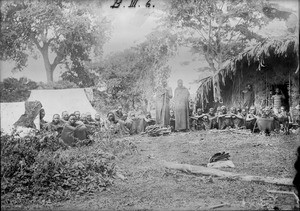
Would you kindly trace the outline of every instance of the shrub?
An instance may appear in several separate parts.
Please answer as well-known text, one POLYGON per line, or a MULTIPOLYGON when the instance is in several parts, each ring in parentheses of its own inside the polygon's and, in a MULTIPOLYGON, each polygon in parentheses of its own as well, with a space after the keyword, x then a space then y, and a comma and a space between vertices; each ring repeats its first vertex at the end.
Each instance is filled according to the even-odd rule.
MULTIPOLYGON (((65 145, 61 142, 55 133, 44 132, 32 137, 19 138, 16 134, 12 135, 1 135, 1 205, 10 205, 34 203, 45 203, 56 202, 68 199, 79 194, 90 193, 101 190, 112 184, 115 173, 115 165, 110 157, 98 148, 86 146, 72 148, 67 150, 64 149, 65 145)), ((80 144, 84 145, 85 141, 80 144)))
POLYGON ((68 81, 62 80, 58 80, 60 81, 53 82, 43 83, 45 82, 40 82, 38 85, 38 89, 63 89, 74 88, 78 88, 78 87, 75 83, 68 81))
POLYGON ((7 78, 2 81, 4 82, 0 82, 0 83, 1 102, 19 102, 27 100, 30 95, 30 90, 35 89, 38 87, 37 83, 28 79, 23 77, 23 78, 18 79, 14 78, 10 77, 12 78, 7 78))

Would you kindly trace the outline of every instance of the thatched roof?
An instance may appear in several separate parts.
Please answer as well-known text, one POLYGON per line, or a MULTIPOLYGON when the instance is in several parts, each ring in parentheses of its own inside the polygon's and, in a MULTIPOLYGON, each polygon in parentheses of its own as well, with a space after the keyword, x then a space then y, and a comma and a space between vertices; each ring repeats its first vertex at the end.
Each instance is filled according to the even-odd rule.
MULTIPOLYGON (((267 39, 260 43, 247 49, 243 52, 237 56, 232 59, 227 61, 223 64, 223 68, 217 73, 219 80, 225 84, 225 77, 230 74, 234 75, 237 69, 237 63, 245 63, 249 65, 257 63, 258 65, 257 70, 261 70, 264 65, 264 60, 269 58, 284 57, 282 58, 288 57, 291 55, 296 55, 299 59, 299 41, 297 35, 291 35, 289 36, 275 38, 271 38, 267 39)), ((200 80, 200 85, 197 91, 197 98, 200 98, 202 102, 208 102, 207 95, 209 91, 212 87, 212 76, 200 80)), ((296 74, 299 70, 299 63, 298 68, 295 70, 296 74)))

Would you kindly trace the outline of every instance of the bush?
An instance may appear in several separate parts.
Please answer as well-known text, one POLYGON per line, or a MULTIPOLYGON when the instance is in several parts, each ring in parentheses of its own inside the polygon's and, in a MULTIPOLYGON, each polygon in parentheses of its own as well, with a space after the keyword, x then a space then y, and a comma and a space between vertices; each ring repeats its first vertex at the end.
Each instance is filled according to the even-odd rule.
POLYGON ((2 102, 20 102, 24 101, 28 99, 30 95, 30 90, 35 89, 38 87, 37 83, 28 79, 23 77, 23 78, 18 79, 14 78, 10 77, 12 78, 7 78, 2 81, 4 82, 0 82, 1 103, 2 102))
POLYGON ((38 89, 63 89, 74 88, 78 88, 78 87, 75 83, 68 81, 62 80, 58 80, 60 81, 53 82, 43 83, 45 82, 40 82, 38 85, 38 89))
POLYGON ((83 146, 79 148, 75 147, 64 151, 65 146, 54 133, 47 133, 40 133, 33 137, 20 138, 16 134, 12 135, 1 135, 1 205, 11 206, 11 205, 36 203, 41 204, 56 202, 68 199, 72 196, 80 195, 86 193, 92 193, 103 189, 112 184, 115 173, 115 165, 110 157, 98 148, 83 146))

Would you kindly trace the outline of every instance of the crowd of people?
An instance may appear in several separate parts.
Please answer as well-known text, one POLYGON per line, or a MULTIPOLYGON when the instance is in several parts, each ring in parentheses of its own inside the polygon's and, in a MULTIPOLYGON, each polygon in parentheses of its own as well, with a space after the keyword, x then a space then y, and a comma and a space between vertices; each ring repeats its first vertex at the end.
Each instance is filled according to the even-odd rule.
POLYGON ((210 108, 205 114, 201 108, 192 108, 189 101, 190 95, 188 89, 183 86, 183 81, 178 79, 178 84, 173 97, 172 89, 168 86, 166 81, 163 81, 156 94, 156 105, 155 118, 153 118, 149 112, 145 115, 138 115, 134 112, 128 113, 123 112, 122 106, 119 106, 117 110, 108 113, 105 118, 101 118, 98 112, 93 118, 91 113, 80 113, 80 110, 70 114, 66 111, 61 114, 54 114, 52 122, 47 122, 43 120, 45 113, 44 109, 40 109, 40 127, 42 130, 55 131, 59 133, 64 142, 70 145, 75 142, 73 138, 86 139, 91 132, 93 128, 97 128, 101 131, 108 131, 113 134, 129 135, 144 132, 147 126, 154 125, 158 125, 162 127, 169 127, 172 132, 183 132, 192 130, 227 129, 225 128, 242 129, 250 129, 253 133, 260 130, 258 118, 271 119, 269 126, 264 126, 264 132, 268 135, 271 130, 280 130, 289 131, 289 124, 293 121, 285 106, 282 105, 280 100, 282 97, 277 88, 272 103, 273 107, 267 106, 264 109, 258 110, 254 107, 254 99, 251 86, 247 85, 247 89, 243 91, 245 95, 245 101, 242 108, 231 107, 230 109, 225 107, 224 105, 216 108, 210 108), (170 99, 174 97, 174 108, 170 110, 170 99))
POLYGON ((40 110, 40 129, 46 131, 50 131, 57 132, 65 143, 72 146, 75 142, 75 139, 83 140, 88 138, 97 128, 101 132, 108 132, 112 134, 128 135, 143 132, 148 125, 154 125, 156 121, 152 118, 150 112, 142 118, 140 116, 136 116, 135 112, 133 112, 129 115, 123 111, 122 106, 119 106, 117 110, 108 113, 105 118, 101 118, 100 114, 97 112, 93 118, 90 112, 86 113, 80 113, 80 111, 76 111, 70 114, 66 111, 63 111, 61 115, 59 114, 54 114, 51 122, 47 122, 44 120, 45 114, 45 110, 43 109, 40 110))
POLYGON ((250 106, 249 110, 245 108, 241 109, 241 108, 232 107, 228 110, 225 106, 217 107, 216 113, 213 108, 210 108, 208 113, 203 113, 201 109, 197 109, 197 111, 191 118, 191 124, 192 128, 196 130, 219 129, 233 128, 238 129, 249 129, 253 132, 256 132, 260 130, 260 124, 266 123, 262 127, 264 132, 269 135, 272 130, 277 131, 283 130, 283 131, 288 133, 289 125, 292 121, 291 117, 289 113, 284 106, 282 106, 274 112, 275 111, 268 106, 258 111, 254 106, 250 106), (269 120, 270 124, 266 124, 267 120, 269 120))
POLYGON ((268 136, 272 130, 277 131, 283 130, 285 133, 289 133, 289 128, 292 124, 293 120, 292 117, 283 103, 285 97, 277 87, 275 90, 275 94, 271 96, 266 105, 261 109, 257 109, 254 105, 255 97, 252 85, 247 84, 246 89, 241 92, 243 100, 241 108, 234 107, 228 108, 223 105, 215 109, 211 107, 206 113, 200 108, 194 108, 190 106, 189 99, 189 90, 183 86, 183 80, 178 80, 178 84, 174 94, 174 110, 169 109, 170 105, 169 104, 171 98, 173 97, 171 89, 168 87, 166 82, 163 82, 160 88, 164 92, 160 91, 156 99, 157 104, 156 107, 156 123, 165 126, 171 125, 172 131, 202 130, 215 129, 224 129, 228 128, 243 129, 249 129, 253 132, 261 130, 268 136))

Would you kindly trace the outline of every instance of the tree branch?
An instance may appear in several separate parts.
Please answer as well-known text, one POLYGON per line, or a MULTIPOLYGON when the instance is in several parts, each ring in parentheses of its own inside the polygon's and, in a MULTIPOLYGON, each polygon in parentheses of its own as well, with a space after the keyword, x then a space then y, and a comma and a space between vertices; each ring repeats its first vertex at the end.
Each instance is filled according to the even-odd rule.
POLYGON ((212 59, 208 53, 204 53, 205 58, 209 65, 212 69, 215 74, 217 71, 214 65, 214 63, 212 59))
POLYGON ((54 40, 57 38, 51 38, 48 40, 48 44, 49 44, 54 40))
POLYGON ((57 55, 54 60, 52 64, 51 65, 51 70, 53 71, 56 67, 58 64, 62 64, 62 62, 64 58, 62 56, 58 55, 57 55))
MULTIPOLYGON (((230 36, 230 37, 228 41, 226 45, 225 43, 225 47, 226 47, 230 44, 229 43, 232 39, 233 38, 233 34, 234 30, 232 30, 230 36)), ((239 24, 242 19, 241 17, 237 24, 232 28, 234 28, 239 24)))
POLYGON ((30 38, 35 44, 40 51, 42 51, 42 48, 39 43, 37 39, 36 39, 31 33, 30 38))

